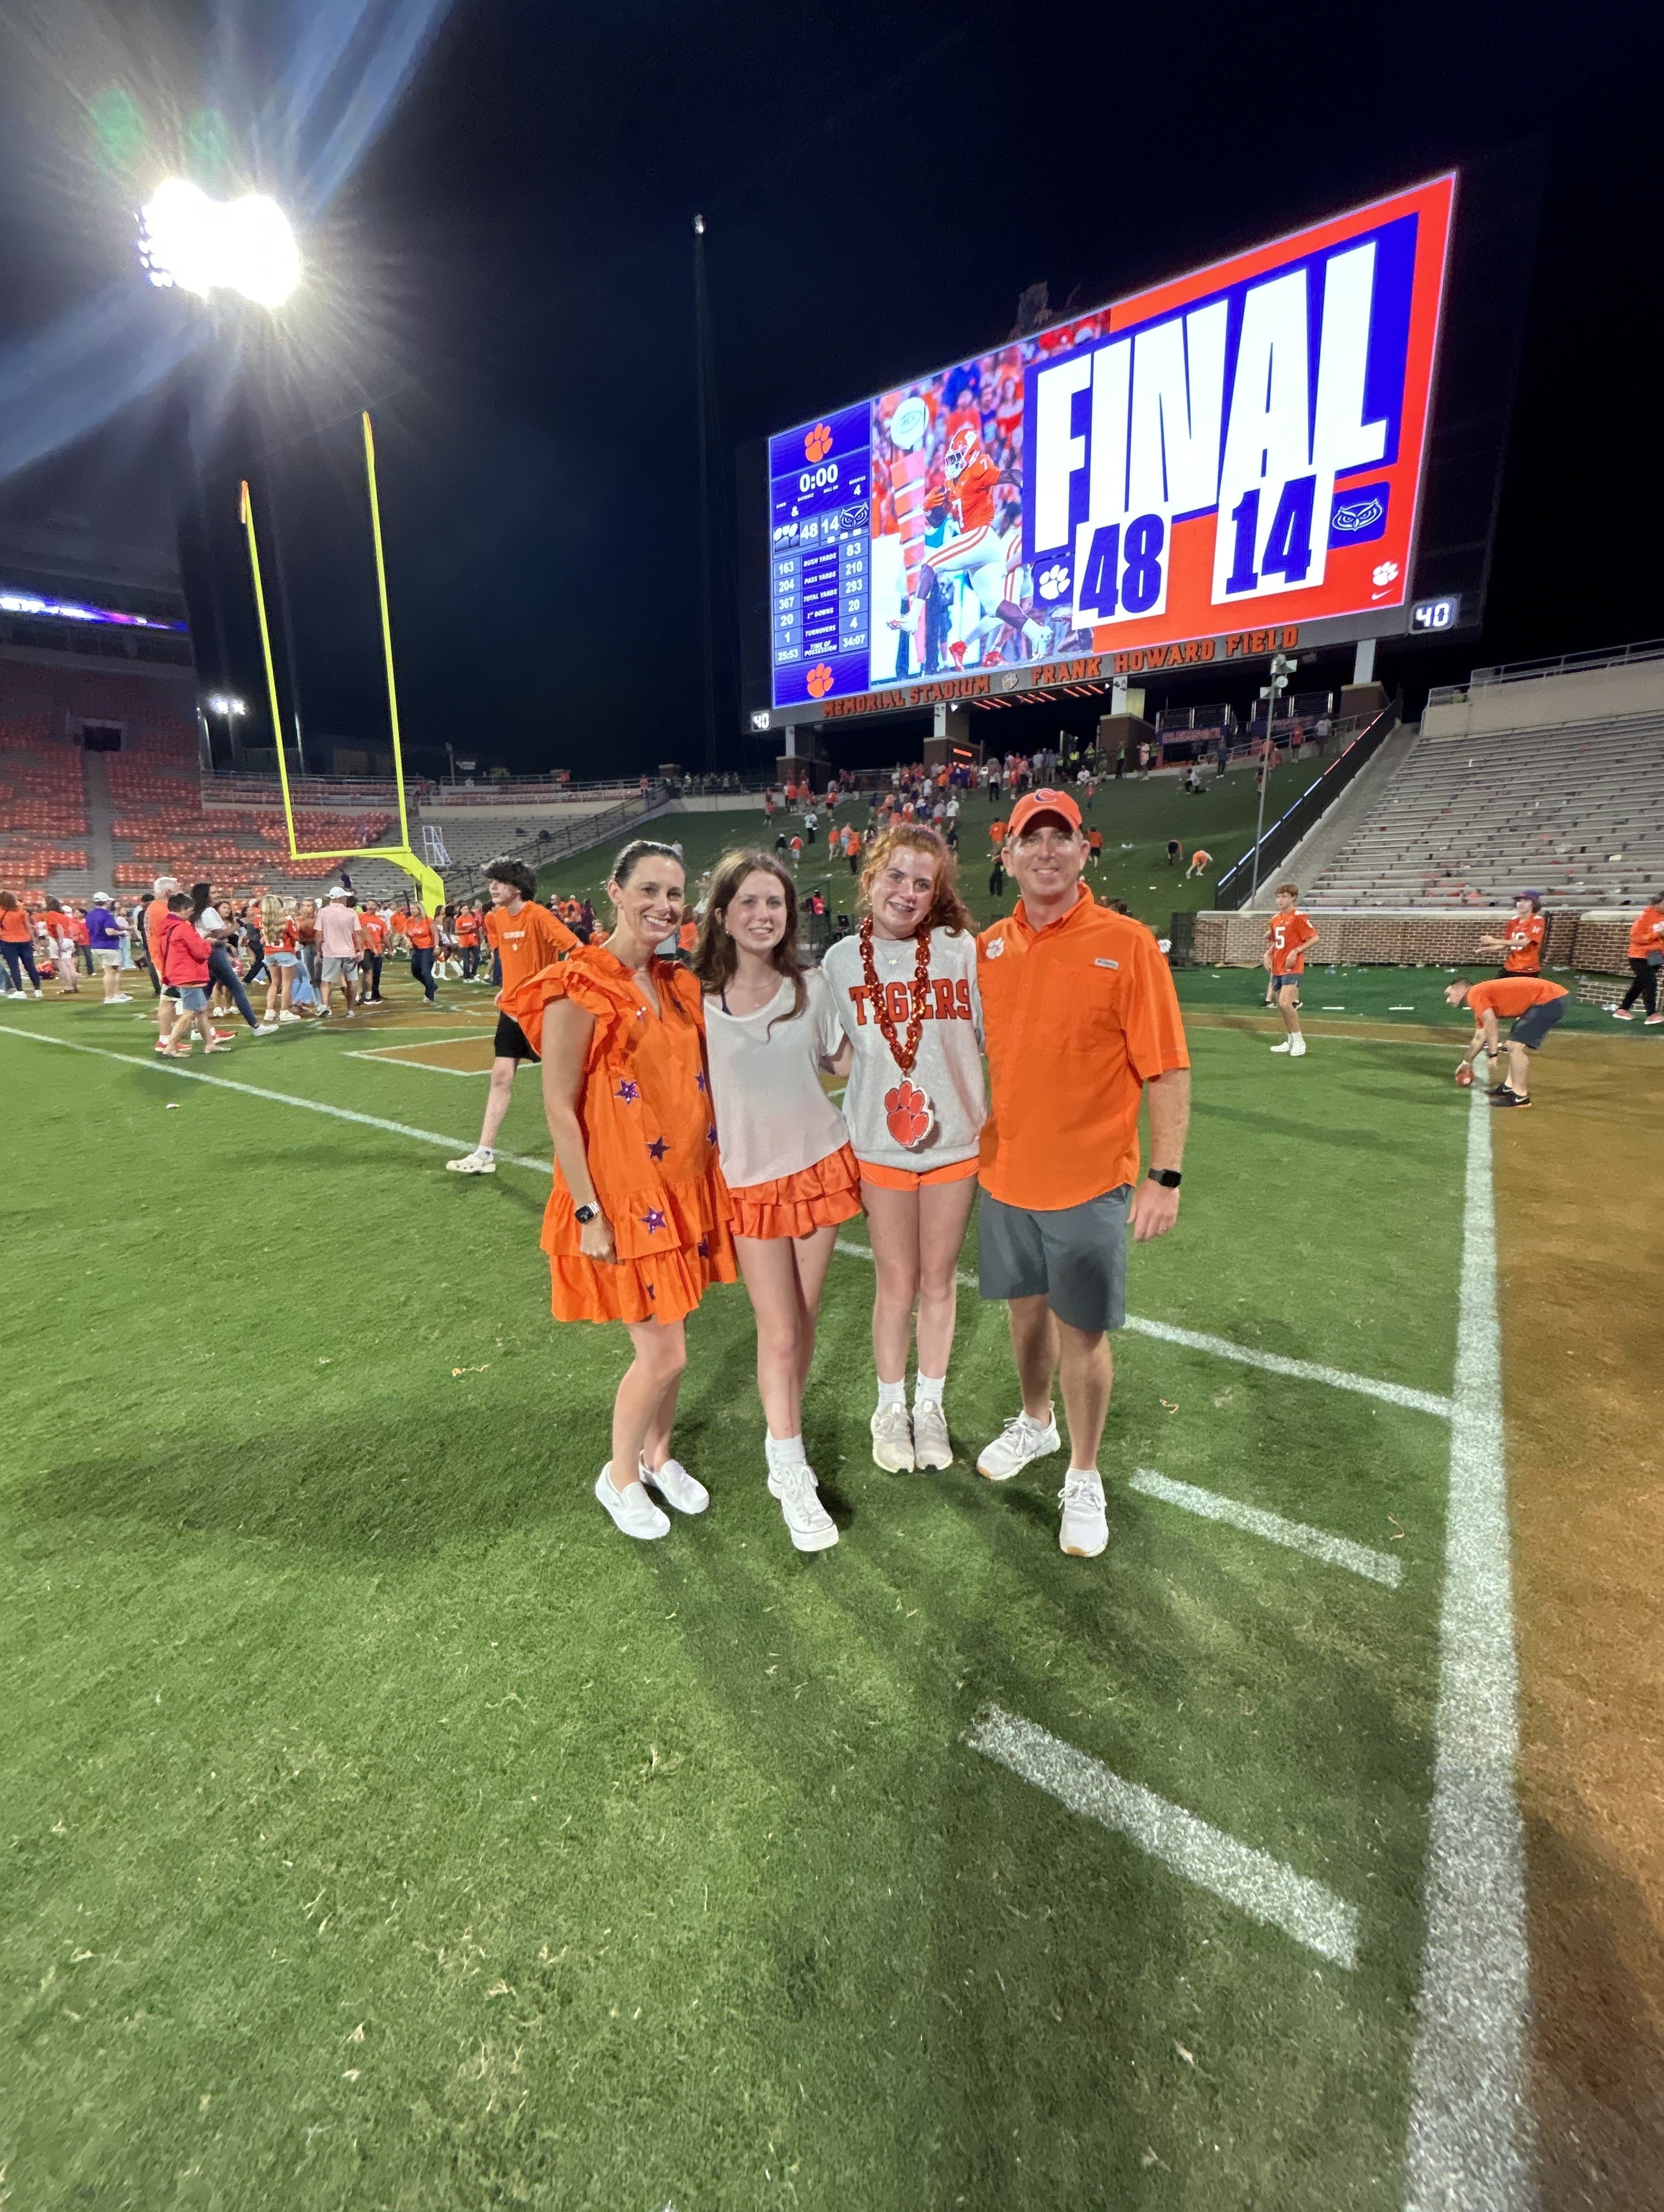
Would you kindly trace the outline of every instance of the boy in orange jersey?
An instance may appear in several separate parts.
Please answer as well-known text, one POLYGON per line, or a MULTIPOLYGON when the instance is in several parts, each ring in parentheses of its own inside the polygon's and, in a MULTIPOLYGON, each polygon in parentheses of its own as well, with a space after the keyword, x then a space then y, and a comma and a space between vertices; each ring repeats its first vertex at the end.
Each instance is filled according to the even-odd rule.
POLYGON ((1504 976, 1472 984, 1460 979, 1446 987, 1446 1001, 1454 1006, 1466 1003, 1476 1021, 1475 1036, 1456 1072, 1459 1082, 1483 1050, 1493 1065, 1502 1051, 1498 1017, 1514 1018, 1507 1045, 1509 1079, 1490 1091, 1490 1103, 1503 1109, 1530 1107, 1530 1056, 1563 1016, 1570 999, 1564 987, 1536 976, 1504 976))
POLYGON ((1306 951, 1319 941, 1318 933, 1307 917, 1297 910, 1298 885, 1285 882, 1275 890, 1276 910, 1267 923, 1265 963, 1269 969, 1271 1002, 1277 1004, 1286 1033, 1283 1042, 1271 1048, 1273 1052, 1303 1057, 1307 1048, 1299 1021, 1299 988, 1306 951))
POLYGON ((576 949, 580 940, 552 912, 534 902, 535 876, 526 863, 504 857, 489 864, 486 872, 491 904, 484 929, 501 963, 502 987, 490 1085, 479 1142, 471 1153, 446 1164, 449 1171, 469 1176, 495 1173, 495 1141, 511 1097, 515 1076, 521 1064, 538 1065, 539 1056, 516 1022, 501 1008, 503 998, 576 949))
POLYGON ((1541 910, 1541 895, 1533 890, 1516 894, 1514 914, 1502 936, 1481 936, 1477 944, 1481 951, 1502 951, 1504 956, 1501 973, 1509 976, 1523 975, 1534 976, 1539 974, 1546 927, 1541 910))

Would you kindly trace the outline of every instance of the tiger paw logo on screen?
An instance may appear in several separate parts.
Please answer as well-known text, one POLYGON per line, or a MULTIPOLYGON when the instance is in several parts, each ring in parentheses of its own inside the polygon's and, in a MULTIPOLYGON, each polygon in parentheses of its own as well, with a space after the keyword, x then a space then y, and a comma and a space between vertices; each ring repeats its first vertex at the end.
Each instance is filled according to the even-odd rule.
POLYGON ((813 427, 805 435, 804 448, 807 459, 813 464, 819 464, 830 451, 833 441, 831 427, 823 422, 813 427))
POLYGON ((832 690, 834 679, 832 669, 822 661, 808 670, 805 681, 809 695, 818 700, 832 690))

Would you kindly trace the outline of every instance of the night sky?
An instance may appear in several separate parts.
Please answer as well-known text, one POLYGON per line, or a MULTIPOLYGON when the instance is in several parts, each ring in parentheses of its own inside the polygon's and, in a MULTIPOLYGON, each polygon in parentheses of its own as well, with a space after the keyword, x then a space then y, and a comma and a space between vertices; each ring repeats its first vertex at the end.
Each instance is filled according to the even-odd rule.
MULTIPOLYGON (((238 396, 204 471, 216 563, 190 533, 193 619, 210 681, 223 621, 237 688, 258 691, 231 514, 235 474, 247 468, 282 529, 302 710, 308 730, 353 739, 383 727, 354 407, 375 410, 406 738, 589 775, 703 755, 691 216, 705 212, 720 427, 713 471, 728 509, 741 443, 1004 338, 1025 285, 1083 307, 1486 151, 1539 137, 1547 184, 1486 630, 1476 646, 1381 657, 1412 695, 1481 663, 1612 645, 1661 632, 1658 272, 1664 208, 1657 12, 1640 6, 1181 9, 701 5, 630 0, 536 7, 459 0, 399 107, 303 247, 316 271, 307 312, 282 342, 246 327, 238 396)), ((189 103, 204 25, 180 9, 154 15, 142 40, 130 9, 114 40, 94 12, 57 16, 50 64, 4 70, 0 184, 14 217, 0 246, 0 343, 10 344, 126 265, 122 197, 88 161, 84 102, 125 74, 141 100, 189 103)), ((188 495, 183 425, 208 419, 207 379, 190 372, 84 444, 0 487, 0 515, 68 507, 138 535, 188 495)), ((731 563, 718 621, 719 741, 726 764, 746 762, 736 684, 731 563)), ((895 750, 888 723, 860 729, 866 757, 895 750)))

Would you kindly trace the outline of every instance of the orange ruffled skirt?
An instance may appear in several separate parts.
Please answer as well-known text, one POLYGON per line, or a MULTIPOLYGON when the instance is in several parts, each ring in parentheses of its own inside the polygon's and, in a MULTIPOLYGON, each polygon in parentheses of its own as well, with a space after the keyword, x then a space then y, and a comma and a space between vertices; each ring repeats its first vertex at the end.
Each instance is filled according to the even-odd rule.
POLYGON ((792 1176, 729 1190, 732 1209, 731 1229, 734 1235, 762 1240, 808 1236, 819 1228, 846 1222, 862 1212, 860 1166, 847 1142, 839 1150, 792 1176))
MULTIPOLYGON (((738 1279, 725 1188, 718 1173, 692 1182, 661 1185, 618 1209, 620 1218, 643 1225, 651 1219, 651 1245, 605 1264, 588 1259, 576 1247, 579 1231, 564 1186, 559 1184, 548 1204, 541 1241, 551 1261, 552 1314, 561 1321, 674 1323, 692 1314, 710 1286, 738 1279)), ((641 1236, 614 1219, 615 1237, 639 1243, 641 1236)))

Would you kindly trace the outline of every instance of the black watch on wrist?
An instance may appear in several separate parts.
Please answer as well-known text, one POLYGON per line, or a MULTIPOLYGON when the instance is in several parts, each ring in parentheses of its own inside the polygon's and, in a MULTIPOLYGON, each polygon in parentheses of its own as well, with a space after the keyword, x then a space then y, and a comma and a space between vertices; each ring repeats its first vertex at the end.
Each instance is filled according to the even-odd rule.
POLYGON ((597 1218, 600 1212, 599 1206, 594 1204, 578 1205, 575 1209, 575 1218, 579 1224, 586 1225, 597 1218))
POLYGON ((1176 1189, 1180 1186, 1182 1180, 1181 1171, 1175 1169, 1152 1169, 1148 1171, 1147 1179, 1164 1188, 1176 1189))

